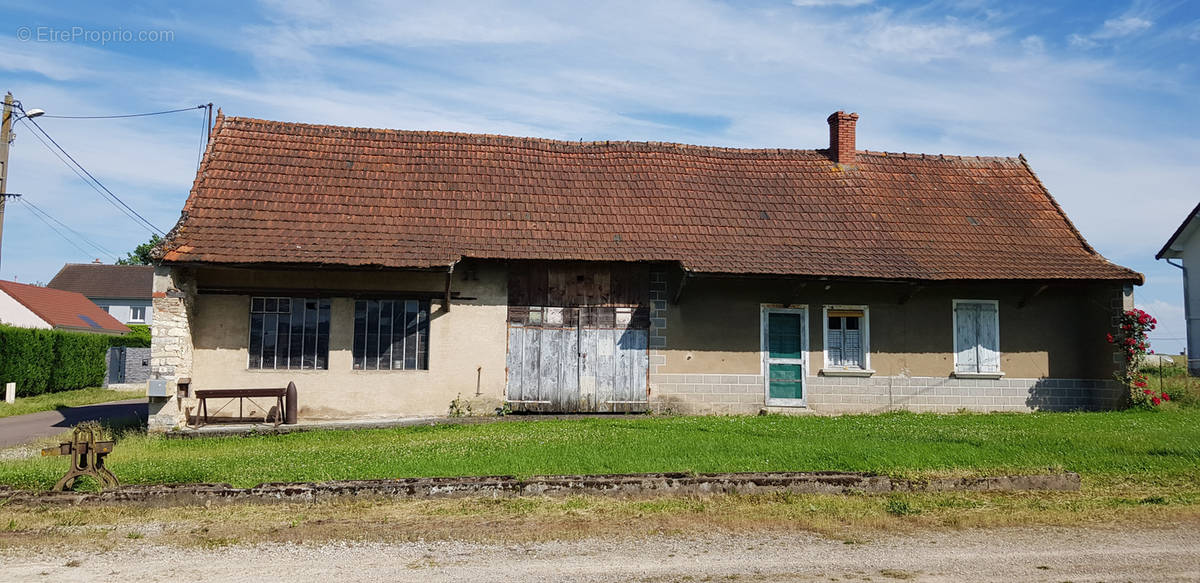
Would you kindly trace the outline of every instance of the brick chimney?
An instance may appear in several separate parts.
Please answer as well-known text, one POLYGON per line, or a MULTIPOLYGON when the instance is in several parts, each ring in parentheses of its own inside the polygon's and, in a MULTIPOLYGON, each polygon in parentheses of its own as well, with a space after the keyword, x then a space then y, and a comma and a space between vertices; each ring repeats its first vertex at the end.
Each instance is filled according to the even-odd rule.
POLYGON ((856 112, 848 114, 842 111, 838 111, 828 116, 827 121, 829 125, 830 137, 829 153, 835 163, 842 164, 854 164, 856 151, 855 144, 856 140, 855 133, 856 122, 859 116, 856 112))

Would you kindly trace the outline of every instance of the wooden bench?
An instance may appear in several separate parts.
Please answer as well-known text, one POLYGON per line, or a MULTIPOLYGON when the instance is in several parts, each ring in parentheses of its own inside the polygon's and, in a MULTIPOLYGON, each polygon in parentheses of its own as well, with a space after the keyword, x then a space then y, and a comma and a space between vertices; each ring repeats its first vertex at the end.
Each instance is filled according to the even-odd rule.
MULTIPOLYGON (((198 389, 194 391, 195 395, 199 402, 199 406, 196 417, 196 427, 202 426, 208 422, 209 411, 207 405, 207 399, 237 399, 239 404, 239 418, 242 418, 243 401, 249 399, 252 403, 261 407, 254 399, 275 398, 277 407, 273 426, 278 427, 283 420, 285 409, 284 399, 287 393, 287 388, 252 388, 250 389, 198 389)), ((269 421, 271 416, 269 408, 264 408, 264 422, 269 421)), ((216 411, 223 409, 224 405, 216 411)))

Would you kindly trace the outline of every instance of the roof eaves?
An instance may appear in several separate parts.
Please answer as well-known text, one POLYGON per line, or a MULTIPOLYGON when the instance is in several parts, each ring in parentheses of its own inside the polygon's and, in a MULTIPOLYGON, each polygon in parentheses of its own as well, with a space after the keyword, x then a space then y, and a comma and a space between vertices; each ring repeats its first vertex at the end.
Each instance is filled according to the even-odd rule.
POLYGON ((1200 204, 1197 205, 1179 226, 1160 250, 1155 256, 1156 261, 1162 259, 1170 250, 1170 248, 1183 233, 1189 225, 1200 213, 1200 204))

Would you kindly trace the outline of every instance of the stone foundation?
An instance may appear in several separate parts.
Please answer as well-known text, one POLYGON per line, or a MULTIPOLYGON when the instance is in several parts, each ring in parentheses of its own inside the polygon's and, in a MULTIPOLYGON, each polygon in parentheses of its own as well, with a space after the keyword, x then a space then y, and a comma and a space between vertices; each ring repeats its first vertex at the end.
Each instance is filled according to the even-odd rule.
MULTIPOLYGON (((1115 381, 1079 379, 969 379, 926 377, 877 376, 869 378, 841 377, 807 377, 805 387, 807 408, 770 408, 772 412, 870 413, 898 410, 929 412, 981 411, 1104 410, 1119 407, 1124 399, 1124 390, 1115 381)), ((762 375, 682 374, 651 374, 651 402, 653 410, 690 414, 754 414, 766 408, 764 382, 762 375)))

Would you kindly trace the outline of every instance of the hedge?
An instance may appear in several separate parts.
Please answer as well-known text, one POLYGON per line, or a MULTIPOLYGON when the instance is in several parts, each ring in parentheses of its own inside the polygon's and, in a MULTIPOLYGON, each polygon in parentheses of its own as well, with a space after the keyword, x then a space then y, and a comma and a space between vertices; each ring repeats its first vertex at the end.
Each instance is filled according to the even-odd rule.
POLYGON ((149 325, 139 324, 130 324, 126 326, 130 328, 131 332, 120 336, 109 336, 111 342, 111 346, 118 347, 122 346, 127 347, 133 347, 148 348, 151 344, 151 334, 149 325))
POLYGON ((43 393, 99 386, 103 384, 106 371, 106 356, 113 337, 105 335, 38 329, 29 329, 0 325, 0 383, 16 382, 18 396, 30 396, 43 393))

